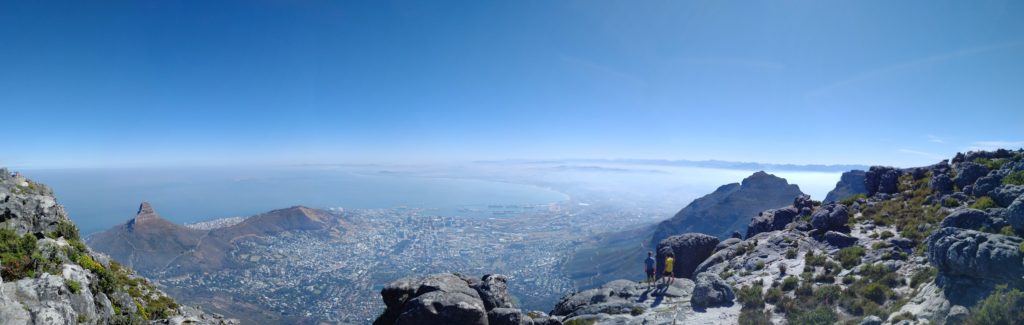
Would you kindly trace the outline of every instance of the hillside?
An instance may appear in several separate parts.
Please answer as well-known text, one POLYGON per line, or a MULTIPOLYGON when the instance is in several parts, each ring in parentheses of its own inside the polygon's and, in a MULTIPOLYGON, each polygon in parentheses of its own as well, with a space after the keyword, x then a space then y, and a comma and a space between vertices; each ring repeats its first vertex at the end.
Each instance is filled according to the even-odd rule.
MULTIPOLYGON (((0 316, 3 324, 138 324, 149 322, 167 324, 225 324, 238 322, 180 305, 145 279, 134 274, 132 270, 93 250, 80 241, 79 233, 49 188, 4 169, 0 169, 0 238, 0 316)), ((144 223, 155 222, 160 220, 142 218, 144 223)))
POLYGON ((444 275, 404 279, 385 286, 380 293, 388 308, 376 324, 652 324, 1024 324, 1024 198, 1024 150, 990 152, 968 152, 932 166, 902 169, 874 165, 864 176, 865 194, 855 195, 830 204, 797 199, 791 206, 763 211, 751 221, 745 239, 731 238, 720 242, 716 237, 698 233, 675 234, 658 243, 659 259, 670 251, 677 256, 676 269, 690 276, 654 286, 629 280, 611 281, 594 289, 567 294, 549 312, 520 310, 515 306, 488 305, 485 292, 473 289, 477 279, 461 277, 470 290, 437 284, 435 279, 444 275))

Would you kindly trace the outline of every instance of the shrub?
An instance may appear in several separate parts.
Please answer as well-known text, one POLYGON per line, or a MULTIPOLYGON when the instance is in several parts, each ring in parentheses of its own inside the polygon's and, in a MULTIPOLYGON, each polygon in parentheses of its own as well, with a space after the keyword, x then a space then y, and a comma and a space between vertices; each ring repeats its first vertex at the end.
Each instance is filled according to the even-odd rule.
POLYGON ((64 280, 67 287, 71 293, 76 294, 81 290, 81 285, 80 283, 76 281, 71 279, 64 280))
POLYGON ((1008 159, 998 158, 994 159, 982 158, 977 158, 974 162, 978 164, 983 165, 990 170, 996 170, 1001 168, 1004 164, 1008 162, 1008 159))
POLYGON ((974 307, 965 323, 969 325, 1015 324, 1024 324, 1024 294, 1018 289, 1007 290, 1007 286, 1003 285, 996 288, 993 293, 974 307))
POLYGON ((781 289, 776 287, 773 287, 768 290, 764 297, 764 299, 766 302, 774 304, 781 300, 783 293, 781 289))
POLYGON ((76 241, 80 240, 79 232, 77 228, 72 222, 62 221, 57 224, 56 236, 63 237, 69 241, 76 241))
POLYGON ((909 312, 903 312, 892 317, 889 321, 894 324, 901 322, 899 321, 904 321, 904 320, 913 322, 917 320, 915 315, 909 312))
POLYGON ((1014 185, 1024 185, 1024 170, 1011 173, 1006 176, 1002 179, 1003 184, 1014 185))
POLYGON ((823 266, 826 261, 826 257, 823 255, 817 255, 812 251, 808 251, 805 255, 805 260, 807 265, 814 266, 823 266))
POLYGON ((785 256, 788 259, 793 259, 797 257, 798 253, 796 249, 790 249, 786 251, 785 256))
POLYGON ((781 263, 778 265, 779 273, 780 271, 780 276, 782 276, 786 275, 787 269, 787 265, 786 267, 785 263, 781 263))
POLYGON ((631 309, 630 314, 633 316, 637 316, 642 314, 647 310, 643 307, 636 306, 631 309))
POLYGON ((743 325, 771 325, 770 317, 764 310, 760 309, 743 309, 739 315, 738 324, 743 325))
POLYGON ((829 273, 821 273, 823 274, 819 274, 814 277, 814 282, 819 283, 834 283, 835 281, 835 276, 829 273))
POLYGON ((814 293, 814 296, 817 301, 824 304, 833 305, 837 303, 842 293, 842 287, 835 285, 827 285, 819 287, 814 293))
POLYGON ((1012 226, 1008 225, 1006 226, 1005 226, 1000 230, 1000 234, 1002 235, 1009 236, 1016 236, 1016 232, 1014 230, 1012 226))
POLYGON ((764 301, 762 295, 762 286, 745 286, 738 290, 737 291, 737 301, 741 304, 743 309, 763 309, 764 305, 764 301))
POLYGON ((0 229, 0 275, 5 281, 9 281, 34 276, 38 262, 41 256, 38 256, 36 238, 30 234, 19 236, 13 230, 7 229, 0 229), (32 258, 35 254, 36 259, 32 258))
POLYGON ((959 206, 960 202, 956 199, 951 197, 948 197, 942 200, 942 206, 946 207, 950 207, 950 208, 959 206))
POLYGON ((794 289, 798 286, 799 282, 799 281, 796 277, 792 276, 787 276, 783 281, 783 283, 781 289, 784 291, 790 291, 794 289))
POLYGON ((837 255, 842 266, 847 269, 853 268, 861 263, 861 258, 865 253, 865 248, 858 246, 851 246, 840 250, 837 255))
POLYGON ((757 261, 755 265, 755 270, 760 270, 764 269, 765 265, 766 264, 762 261, 757 261))
POLYGON ((891 294, 891 290, 886 286, 882 284, 878 283, 870 283, 863 287, 858 294, 880 305, 884 304, 885 302, 891 294))
POLYGON ((982 210, 999 207, 990 197, 986 196, 982 196, 977 199, 970 207, 970 208, 982 210))
POLYGON ((880 237, 882 239, 886 239, 894 237, 894 235, 891 231, 887 230, 881 232, 880 237))
POLYGON ((812 283, 806 282, 802 284, 795 290, 795 294, 799 297, 800 296, 811 296, 814 292, 812 283))
POLYGON ((811 311, 794 313, 787 315, 787 319, 790 324, 821 325, 835 324, 838 320, 838 318, 835 312, 832 308, 825 306, 819 306, 811 311))

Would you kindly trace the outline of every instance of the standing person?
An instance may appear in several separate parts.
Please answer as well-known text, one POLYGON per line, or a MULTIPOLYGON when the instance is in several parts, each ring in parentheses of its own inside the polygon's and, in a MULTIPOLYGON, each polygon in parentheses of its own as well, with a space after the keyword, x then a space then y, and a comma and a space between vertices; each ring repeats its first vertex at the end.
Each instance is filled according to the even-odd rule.
POLYGON ((655 264, 656 262, 652 252, 649 251, 646 259, 645 260, 645 272, 647 276, 647 280, 649 287, 653 286, 653 285, 656 280, 655 273, 655 264))
POLYGON ((674 281, 674 276, 673 272, 674 266, 674 253, 669 252, 665 260, 664 275, 667 279, 666 281, 667 285, 671 285, 674 281))

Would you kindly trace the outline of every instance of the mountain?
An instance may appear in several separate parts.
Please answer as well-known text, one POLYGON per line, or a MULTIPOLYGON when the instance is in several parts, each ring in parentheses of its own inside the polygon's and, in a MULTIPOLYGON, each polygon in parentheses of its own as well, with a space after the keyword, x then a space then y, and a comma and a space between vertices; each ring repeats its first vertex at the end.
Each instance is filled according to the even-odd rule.
MULTIPOLYGON (((567 294, 547 312, 523 310, 514 305, 487 304, 490 293, 477 289, 481 280, 456 274, 441 274, 418 278, 406 278, 387 285, 379 292, 387 307, 376 324, 672 324, 1024 324, 1024 150, 967 153, 931 166, 903 169, 874 165, 864 176, 864 186, 870 194, 841 203, 794 201, 793 206, 767 210, 758 216, 772 226, 757 230, 745 239, 733 238, 718 242, 711 236, 692 233, 673 235, 658 248, 688 258, 686 265, 696 265, 691 277, 676 279, 672 285, 638 283, 639 274, 602 284, 592 289, 567 294), (783 210, 786 217, 773 219, 783 210)), ((505 277, 491 274, 482 279, 505 277)), ((639 258, 633 267, 640 269, 639 258)))
POLYGON ((656 228, 650 242, 650 247, 655 247, 664 239, 672 235, 690 232, 698 232, 712 235, 723 239, 730 237, 733 232, 744 233, 751 218, 759 212, 767 209, 780 207, 790 204, 798 196, 803 194, 796 184, 790 184, 783 178, 759 171, 744 179, 739 183, 733 183, 721 186, 713 192, 693 201, 671 218, 660 223, 656 228))
POLYGON ((140 207, 138 214, 127 222, 92 236, 87 240, 89 244, 99 250, 147 275, 175 275, 193 272, 205 272, 233 267, 234 263, 229 257, 229 253, 235 242, 243 238, 269 236, 289 231, 311 231, 328 229, 328 214, 323 211, 300 206, 276 210, 250 217, 239 223, 226 227, 207 230, 198 230, 175 224, 160 217, 149 203, 143 202, 140 207))
MULTIPOLYGON (((206 313, 192 307, 178 305, 174 300, 144 278, 137 276, 132 269, 112 260, 108 256, 93 250, 81 242, 79 232, 49 188, 5 169, 0 168, 0 242, 0 324, 140 324, 148 322, 163 324, 231 324, 237 321, 206 313)), ((148 205, 143 205, 137 218, 126 229, 147 231, 166 227, 148 205)), ((153 251, 155 247, 139 241, 146 252, 153 251)))
POLYGON ((823 202, 827 203, 837 201, 859 194, 865 194, 868 192, 865 184, 866 172, 862 170, 853 170, 842 173, 840 180, 837 183, 834 189, 828 192, 823 202))

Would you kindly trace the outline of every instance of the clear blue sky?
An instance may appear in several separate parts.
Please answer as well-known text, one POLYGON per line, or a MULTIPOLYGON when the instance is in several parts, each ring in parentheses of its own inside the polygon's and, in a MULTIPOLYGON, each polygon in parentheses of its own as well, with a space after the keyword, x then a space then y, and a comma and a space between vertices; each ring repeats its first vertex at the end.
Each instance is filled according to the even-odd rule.
POLYGON ((1024 1, 375 1, 132 1, 6 1, 0 4, 0 109, 4 133, 0 165, 25 168, 46 167, 370 162, 404 163, 514 158, 613 158, 714 159, 787 163, 927 164, 969 148, 1024 145, 1024 1))

